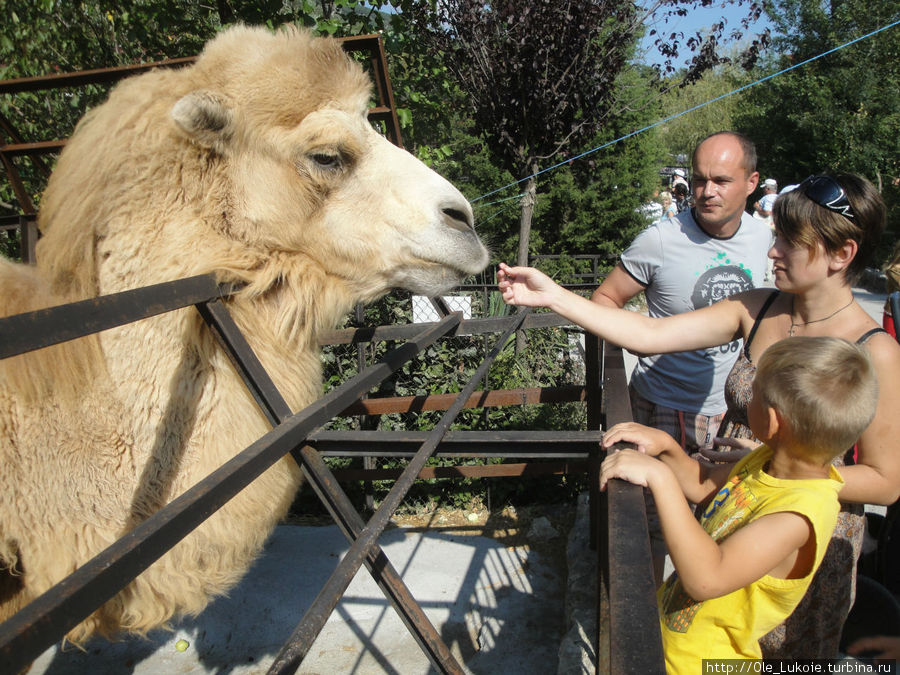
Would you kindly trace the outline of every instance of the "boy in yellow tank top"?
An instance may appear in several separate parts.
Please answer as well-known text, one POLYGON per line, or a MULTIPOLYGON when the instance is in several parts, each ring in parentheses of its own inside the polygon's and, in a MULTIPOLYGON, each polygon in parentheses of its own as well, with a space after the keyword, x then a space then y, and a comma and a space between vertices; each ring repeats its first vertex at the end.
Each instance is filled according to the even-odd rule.
POLYGON ((784 340, 768 348, 759 360, 748 416, 751 429, 764 443, 735 465, 705 465, 687 456, 676 441, 665 432, 635 424, 617 424, 604 435, 604 448, 623 441, 636 444, 638 449, 611 452, 601 466, 601 490, 612 477, 649 487, 658 505, 662 530, 675 571, 657 591, 667 673, 700 673, 703 659, 761 658, 758 638, 783 621, 802 599, 829 543, 839 511, 838 494, 844 482, 830 461, 852 445, 874 416, 878 383, 866 350, 838 338, 792 338, 784 340), (690 503, 701 505, 702 515, 698 523, 690 503))

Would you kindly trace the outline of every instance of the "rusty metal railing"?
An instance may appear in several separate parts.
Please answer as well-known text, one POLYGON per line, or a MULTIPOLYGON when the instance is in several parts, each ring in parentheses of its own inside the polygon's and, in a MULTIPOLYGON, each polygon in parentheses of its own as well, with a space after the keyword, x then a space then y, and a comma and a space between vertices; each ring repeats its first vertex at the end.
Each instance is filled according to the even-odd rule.
MULTIPOLYGON (((172 310, 195 306, 235 365, 262 410, 275 428, 0 626, 0 670, 16 673, 111 597, 281 457, 290 453, 352 546, 271 666, 272 674, 295 671, 358 568, 364 564, 438 672, 464 672, 378 545, 378 536, 415 479, 423 474, 425 460, 433 455, 552 457, 572 471, 590 471, 592 487, 596 487, 601 427, 628 417, 621 352, 603 347, 595 337, 587 336, 587 385, 549 394, 556 399, 585 400, 589 411, 589 430, 582 432, 448 432, 449 425, 462 409, 478 400, 503 399, 505 392, 475 392, 476 386, 507 339, 516 329, 564 323, 554 315, 521 313, 512 317, 463 321, 457 313, 432 324, 383 327, 336 333, 333 337, 349 341, 402 336, 407 341, 309 407, 293 415, 228 313, 227 298, 233 289, 218 285, 212 276, 200 276, 21 315, 0 319, 0 359, 172 310), (361 397, 429 345, 445 336, 503 331, 491 352, 453 401, 424 401, 448 410, 430 433, 406 435, 401 444, 397 438, 383 438, 414 457, 372 519, 365 524, 323 460, 324 453, 346 452, 346 447, 390 432, 355 432, 349 436, 315 431, 330 419, 358 406, 384 405, 361 397)), ((593 499, 597 516, 591 527, 598 545, 600 640, 604 641, 611 659, 598 665, 602 673, 656 672, 662 665, 643 503, 639 489, 620 483, 610 488, 608 500, 593 499)), ((518 391, 512 396, 540 398, 540 393, 518 391)), ((379 455, 377 446, 366 452, 379 455)))

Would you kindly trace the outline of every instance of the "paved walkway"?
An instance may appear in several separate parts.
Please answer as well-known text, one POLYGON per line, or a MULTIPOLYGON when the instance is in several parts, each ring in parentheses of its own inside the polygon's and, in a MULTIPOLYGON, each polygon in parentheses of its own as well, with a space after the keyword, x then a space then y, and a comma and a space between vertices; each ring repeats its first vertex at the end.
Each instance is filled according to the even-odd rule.
MULTIPOLYGON (((472 673, 556 673, 564 620, 565 569, 554 556, 542 555, 526 544, 508 545, 503 538, 446 533, 439 526, 426 532, 392 528, 379 539, 383 549, 460 663, 472 673)), ((234 675, 263 674, 349 546, 336 527, 279 526, 260 559, 230 597, 217 600, 198 617, 176 624, 174 632, 156 631, 146 639, 131 638, 115 643, 97 639, 86 645, 86 651, 49 649, 34 664, 31 674, 80 675, 87 673, 130 673, 148 675, 226 673, 234 675), (176 648, 179 639, 189 643, 183 652, 176 648)), ((356 577, 301 666, 300 673, 386 673, 407 675, 432 672, 428 661, 364 568, 356 577)), ((543 519, 544 527, 532 535, 565 550, 565 533, 559 534, 543 519)))

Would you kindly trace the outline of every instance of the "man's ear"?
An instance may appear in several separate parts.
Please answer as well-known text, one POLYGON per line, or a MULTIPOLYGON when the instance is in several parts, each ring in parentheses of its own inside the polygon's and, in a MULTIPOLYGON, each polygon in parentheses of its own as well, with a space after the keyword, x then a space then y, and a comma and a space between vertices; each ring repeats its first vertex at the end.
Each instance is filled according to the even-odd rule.
POLYGON ((747 185, 748 189, 746 194, 748 196, 754 192, 757 188, 759 183, 759 172, 755 171, 748 176, 748 181, 747 185))

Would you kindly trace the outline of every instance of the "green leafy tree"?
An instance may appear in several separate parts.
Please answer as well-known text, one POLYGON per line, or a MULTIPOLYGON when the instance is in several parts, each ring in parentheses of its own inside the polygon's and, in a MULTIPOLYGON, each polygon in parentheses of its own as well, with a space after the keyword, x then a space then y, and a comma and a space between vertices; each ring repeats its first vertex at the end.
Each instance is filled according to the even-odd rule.
MULTIPOLYGON (((898 198, 900 194, 900 27, 891 28, 771 79, 763 86, 754 87, 736 122, 757 140, 762 171, 780 178, 782 183, 797 182, 809 174, 829 170, 844 170, 866 175, 882 192, 889 207, 889 227, 895 232, 898 227, 898 198)), ((874 0, 864 3, 847 0, 833 0, 827 4, 812 0, 778 0, 771 6, 770 15, 782 37, 775 43, 782 55, 765 64, 767 73, 795 65, 898 20, 897 4, 891 0, 874 0)))
MULTIPOLYGON (((520 211, 517 261, 527 263, 533 216, 536 207, 537 177, 541 165, 578 152, 624 109, 618 75, 632 68, 631 57, 647 12, 664 5, 677 14, 698 3, 688 2, 653 3, 649 11, 627 0, 611 2, 546 0, 536 4, 515 3, 508 0, 486 4, 472 0, 448 0, 431 7, 416 4, 410 19, 442 58, 467 98, 473 119, 484 134, 500 165, 515 176, 526 176, 520 211)), ((690 73, 694 74, 719 61, 715 37, 723 28, 723 24, 706 40, 673 36, 657 40, 674 57, 679 42, 698 53, 690 73)))
POLYGON ((473 121, 490 136, 490 147, 505 168, 516 175, 532 175, 524 185, 519 231, 518 262, 526 264, 537 183, 535 175, 543 162, 584 143, 607 115, 616 96, 614 81, 626 62, 633 44, 634 30, 621 30, 619 26, 635 26, 637 10, 633 3, 549 2, 526 4, 505 1, 488 5, 470 0, 450 0, 435 6, 435 12, 417 12, 412 18, 442 56, 470 102, 473 121))
POLYGON ((659 185, 659 168, 664 159, 656 128, 616 141, 660 118, 660 102, 651 79, 639 69, 631 69, 622 73, 617 80, 623 108, 589 139, 591 146, 601 149, 572 163, 571 167, 553 179, 548 195, 546 209, 541 212, 539 234, 545 243, 541 249, 551 253, 592 253, 605 254, 610 265, 647 223, 637 209, 659 185))
MULTIPOLYGON (((747 92, 725 96, 751 82, 754 77, 734 60, 728 63, 717 66, 704 74, 702 78, 679 86, 677 78, 671 81, 671 86, 662 99, 663 117, 668 118, 690 110, 690 112, 670 120, 660 127, 660 141, 664 146, 669 156, 667 160, 668 164, 675 164, 678 156, 689 158, 700 141, 711 133, 733 128, 737 114, 746 104, 747 92)), ((750 134, 751 139, 756 135, 750 134)))

